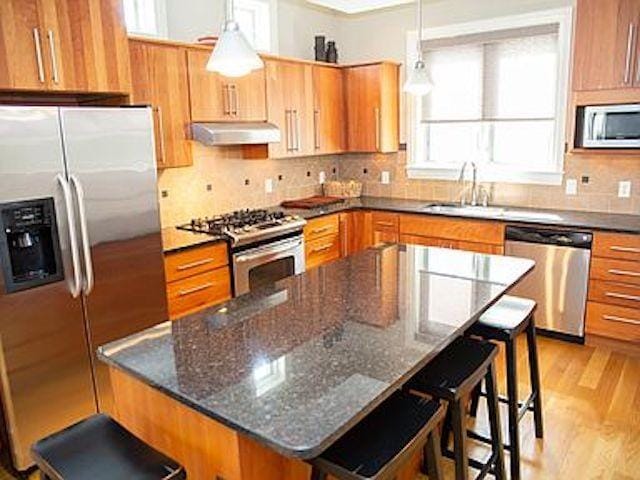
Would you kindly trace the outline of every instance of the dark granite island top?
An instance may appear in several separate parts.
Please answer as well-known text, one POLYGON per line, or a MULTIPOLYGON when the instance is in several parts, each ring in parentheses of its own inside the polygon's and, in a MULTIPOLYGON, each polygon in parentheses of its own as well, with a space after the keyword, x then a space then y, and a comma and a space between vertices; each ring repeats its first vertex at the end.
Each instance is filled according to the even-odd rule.
POLYGON ((199 412, 257 440, 285 456, 307 459, 318 455, 432 359, 535 266, 530 260, 414 246, 389 245, 369 250, 296 276, 172 323, 168 322, 100 348, 99 358, 199 412))

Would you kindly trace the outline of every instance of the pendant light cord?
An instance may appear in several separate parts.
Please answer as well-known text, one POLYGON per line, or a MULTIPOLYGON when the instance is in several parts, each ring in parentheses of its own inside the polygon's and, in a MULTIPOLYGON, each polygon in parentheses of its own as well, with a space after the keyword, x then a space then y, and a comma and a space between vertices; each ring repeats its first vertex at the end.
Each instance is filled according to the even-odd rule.
POLYGON ((418 61, 422 62, 423 60, 422 44, 423 36, 423 0, 418 0, 418 40, 417 44, 418 48, 418 61))
POLYGON ((234 0, 227 0, 226 3, 226 22, 233 21, 235 16, 234 7, 234 0))

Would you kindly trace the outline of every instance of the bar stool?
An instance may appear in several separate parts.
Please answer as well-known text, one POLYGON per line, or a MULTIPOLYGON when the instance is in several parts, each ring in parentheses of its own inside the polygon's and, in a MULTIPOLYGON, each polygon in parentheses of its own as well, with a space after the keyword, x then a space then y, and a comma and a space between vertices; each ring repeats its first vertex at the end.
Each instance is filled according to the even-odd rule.
MULTIPOLYGON (((528 411, 532 411, 534 415, 535 434, 537 438, 543 438, 542 404, 534 314, 536 307, 535 301, 528 299, 508 295, 503 297, 482 316, 476 324, 469 329, 466 333, 488 340, 499 341, 505 343, 506 357, 507 397, 499 397, 499 401, 508 404, 508 420, 509 442, 505 447, 510 453, 510 463, 511 479, 516 480, 520 479, 520 459, 519 422, 528 411), (531 394, 523 403, 518 400, 517 363, 516 347, 518 335, 526 331, 529 363, 531 394)), ((480 396, 485 396, 479 385, 472 396, 471 409, 471 416, 476 416, 480 396)), ((474 432, 470 435, 477 440, 487 442, 487 438, 474 432)))
POLYGON ((97 414, 35 443, 32 447, 32 454, 43 480, 128 480, 132 479, 157 480, 186 480, 186 472, 179 464, 149 446, 134 436, 107 415, 97 414))
POLYGON ((475 479, 482 479, 490 472, 499 480, 505 479, 504 454, 501 435, 494 362, 498 352, 497 346, 489 342, 462 337, 457 339, 408 382, 407 387, 411 392, 444 400, 448 403, 447 417, 444 424, 441 447, 443 455, 455 460, 456 480, 467 480, 469 465, 480 471, 475 479), (484 462, 469 457, 467 443, 466 418, 466 400, 472 391, 482 382, 483 378, 486 382, 492 451, 490 456, 484 462), (455 444, 452 452, 448 447, 448 440, 452 429, 455 444))
POLYGON ((439 442, 438 424, 444 416, 445 410, 439 403, 400 391, 395 393, 318 457, 310 461, 312 467, 311 480, 324 480, 330 475, 339 480, 392 479, 402 467, 419 449, 423 449, 429 480, 443 480, 439 442))

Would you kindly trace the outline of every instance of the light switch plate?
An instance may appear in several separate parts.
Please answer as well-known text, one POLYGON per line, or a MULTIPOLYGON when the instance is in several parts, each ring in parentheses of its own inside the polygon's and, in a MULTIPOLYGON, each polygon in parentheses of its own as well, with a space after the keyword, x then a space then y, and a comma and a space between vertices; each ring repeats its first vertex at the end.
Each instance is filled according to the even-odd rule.
POLYGON ((388 171, 382 171, 381 174, 381 183, 386 185, 390 183, 390 172, 388 171))
POLYGON ((319 182, 320 184, 324 184, 326 180, 326 175, 324 171, 320 171, 319 174, 319 182))
POLYGON ((273 181, 271 178, 267 178, 266 180, 265 178, 265 193, 272 193, 273 191, 273 181))
POLYGON ((630 198, 631 194, 631 181, 620 181, 618 184, 618 197, 621 198, 630 198))
POLYGON ((577 195, 578 186, 577 179, 576 179, 571 178, 566 180, 565 189, 566 196, 567 195, 573 196, 577 195))

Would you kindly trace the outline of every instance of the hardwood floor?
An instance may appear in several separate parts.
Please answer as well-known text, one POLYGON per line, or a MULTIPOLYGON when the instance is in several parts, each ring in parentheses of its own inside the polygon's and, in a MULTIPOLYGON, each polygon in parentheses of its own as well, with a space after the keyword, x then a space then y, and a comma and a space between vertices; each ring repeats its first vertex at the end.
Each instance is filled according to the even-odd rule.
MULTIPOLYGON (((543 389, 545 436, 544 440, 536 440, 531 415, 527 415, 521 423, 522 480, 585 480, 592 479, 633 480, 640 479, 640 347, 615 343, 595 337, 589 339, 585 347, 542 337, 538 337, 543 389)), ((525 340, 521 338, 519 344, 519 374, 521 397, 526 396, 528 389, 528 376, 525 340)), ((476 428, 487 433, 485 403, 481 402, 476 428)), ((501 354, 498 366, 501 390, 505 392, 504 375, 504 360, 501 354)), ((473 455, 480 456, 488 450, 483 446, 474 445, 471 451, 473 455)), ((446 460, 446 479, 453 478, 453 464, 446 460)), ((0 470, 0 480, 9 480, 14 478, 0 470)), ((503 423, 507 413, 502 410, 503 423)))

